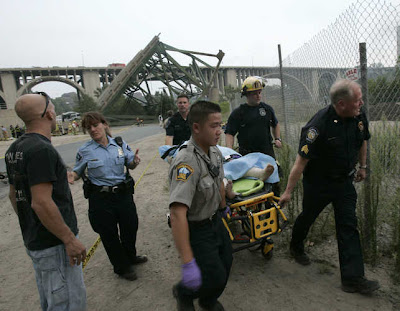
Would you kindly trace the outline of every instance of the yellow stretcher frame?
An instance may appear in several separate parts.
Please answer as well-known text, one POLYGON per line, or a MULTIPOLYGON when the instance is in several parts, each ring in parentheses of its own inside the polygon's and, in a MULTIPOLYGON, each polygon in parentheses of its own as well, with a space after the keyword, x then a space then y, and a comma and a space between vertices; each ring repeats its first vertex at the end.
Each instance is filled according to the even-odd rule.
POLYGON ((278 204, 280 198, 275 196, 273 192, 269 192, 250 199, 235 203, 230 206, 231 210, 236 211, 239 216, 229 217, 222 220, 229 234, 232 243, 239 243, 243 245, 234 248, 234 252, 235 252, 261 244, 261 253, 268 259, 272 257, 272 251, 274 246, 272 241, 271 236, 279 233, 283 230, 287 223, 287 218, 278 204), (246 235, 248 235, 248 240, 239 240, 235 239, 229 226, 229 224, 236 221, 240 222, 245 230, 246 235), (260 204, 264 204, 264 210, 259 209, 260 204), (281 225, 279 222, 280 218, 282 221, 281 225), (265 207, 267 203, 268 208, 265 207))

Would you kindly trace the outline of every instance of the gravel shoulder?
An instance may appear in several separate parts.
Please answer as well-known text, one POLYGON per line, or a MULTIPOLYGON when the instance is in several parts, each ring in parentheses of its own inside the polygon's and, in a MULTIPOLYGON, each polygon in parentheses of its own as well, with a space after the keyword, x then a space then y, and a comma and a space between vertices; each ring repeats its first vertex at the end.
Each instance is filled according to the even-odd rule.
MULTIPOLYGON (((220 300, 228 311, 250 310, 259 311, 272 309, 283 310, 396 310, 400 308, 399 290, 390 283, 390 268, 382 262, 375 268, 366 267, 367 276, 380 281, 382 288, 371 297, 341 292, 337 249, 334 237, 324 243, 309 249, 313 264, 306 267, 299 266, 288 256, 287 243, 289 237, 290 227, 284 233, 274 239, 275 243, 274 257, 268 261, 264 259, 259 251, 253 252, 246 250, 235 253, 233 266, 227 287, 220 300)), ((159 158, 157 148, 164 143, 164 136, 159 134, 131 144, 132 149, 139 148, 142 162, 133 172, 134 179, 139 182, 136 188, 135 199, 139 216, 139 226, 137 246, 138 254, 148 254, 149 262, 137 267, 138 280, 131 282, 119 278, 114 274, 102 244, 98 248, 85 269, 84 274, 88 298, 88 310, 176 310, 176 304, 171 293, 172 285, 180 279, 180 262, 166 220, 168 209, 168 189, 167 178, 168 164, 159 158)), ((1 236, 0 245, 0 310, 39 310, 39 300, 31 261, 25 252, 17 218, 4 191, 0 191, 0 232, 1 236)), ((90 226, 87 215, 87 202, 83 197, 81 180, 71 186, 80 231, 80 238, 88 250, 97 238, 90 226)), ((86 134, 68 138, 53 138, 53 144, 66 143, 70 140, 88 139, 86 134)), ((8 148, 0 143, 0 154, 5 154, 1 148, 8 148)), ((6 184, 0 183, 0 188, 8 188, 6 184)))

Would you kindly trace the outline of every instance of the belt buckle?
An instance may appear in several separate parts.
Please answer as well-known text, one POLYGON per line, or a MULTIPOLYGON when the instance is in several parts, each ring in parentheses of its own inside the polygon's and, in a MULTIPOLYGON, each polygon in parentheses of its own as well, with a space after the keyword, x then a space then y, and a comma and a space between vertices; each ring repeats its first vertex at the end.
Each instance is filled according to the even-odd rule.
POLYGON ((214 217, 215 217, 218 211, 216 212, 208 218, 210 221, 213 221, 214 217))
POLYGON ((115 192, 116 194, 118 190, 118 186, 112 186, 111 188, 111 192, 115 194, 115 192))
POLYGON ((355 167, 354 169, 349 172, 348 175, 350 178, 356 171, 355 167))
POLYGON ((109 192, 109 187, 107 186, 102 186, 101 190, 99 191, 102 192, 109 192))

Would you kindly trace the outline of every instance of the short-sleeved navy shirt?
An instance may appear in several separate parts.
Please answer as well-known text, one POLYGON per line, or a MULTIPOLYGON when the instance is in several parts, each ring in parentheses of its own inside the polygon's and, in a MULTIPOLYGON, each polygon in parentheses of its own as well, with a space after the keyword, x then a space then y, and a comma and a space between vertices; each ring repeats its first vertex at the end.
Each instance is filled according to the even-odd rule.
POLYGON ((299 155, 309 160, 304 171, 304 177, 310 180, 325 178, 332 179, 344 178, 350 174, 354 169, 357 162, 360 149, 364 141, 370 139, 369 126, 366 116, 363 112, 358 116, 350 118, 340 118, 336 113, 335 108, 331 105, 320 110, 302 129, 298 152, 299 155))
POLYGON ((225 133, 234 136, 238 133, 238 137, 239 147, 250 152, 260 152, 268 154, 274 157, 271 132, 270 131, 270 127, 275 127, 279 123, 271 106, 262 102, 256 106, 251 106, 246 103, 241 105, 233 111, 229 117, 225 132, 225 133), (272 152, 273 155, 269 154, 272 152))
POLYGON ((73 202, 67 178, 67 171, 64 162, 59 154, 46 137, 36 133, 25 134, 12 144, 6 153, 5 160, 10 184, 14 185, 16 192, 16 196, 18 216, 25 246, 30 250, 39 250, 62 244, 62 241, 47 230, 42 224, 31 206, 32 202, 31 197, 30 187, 37 184, 51 182, 53 186, 52 198, 59 210, 66 224, 76 236, 78 233, 77 221, 74 209, 73 202))
POLYGON ((173 115, 173 116, 169 118, 166 127, 166 135, 169 136, 173 136, 173 145, 179 145, 186 141, 190 139, 191 133, 187 118, 185 121, 179 112, 178 112, 173 115))

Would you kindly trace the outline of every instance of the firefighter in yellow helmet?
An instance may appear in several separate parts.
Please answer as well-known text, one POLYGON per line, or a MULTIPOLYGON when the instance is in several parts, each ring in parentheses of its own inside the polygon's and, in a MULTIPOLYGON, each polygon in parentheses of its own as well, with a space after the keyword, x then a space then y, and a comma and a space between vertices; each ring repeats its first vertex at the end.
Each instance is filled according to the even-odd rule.
POLYGON ((232 112, 229 117, 225 132, 226 136, 226 146, 233 149, 234 137, 238 132, 239 153, 243 155, 254 152, 260 152, 271 156, 275 159, 275 154, 273 148, 273 140, 277 148, 281 148, 280 126, 274 112, 273 108, 269 105, 261 101, 261 95, 262 89, 266 86, 260 77, 250 76, 243 83, 241 90, 241 94, 247 98, 247 102, 242 104, 232 112))

